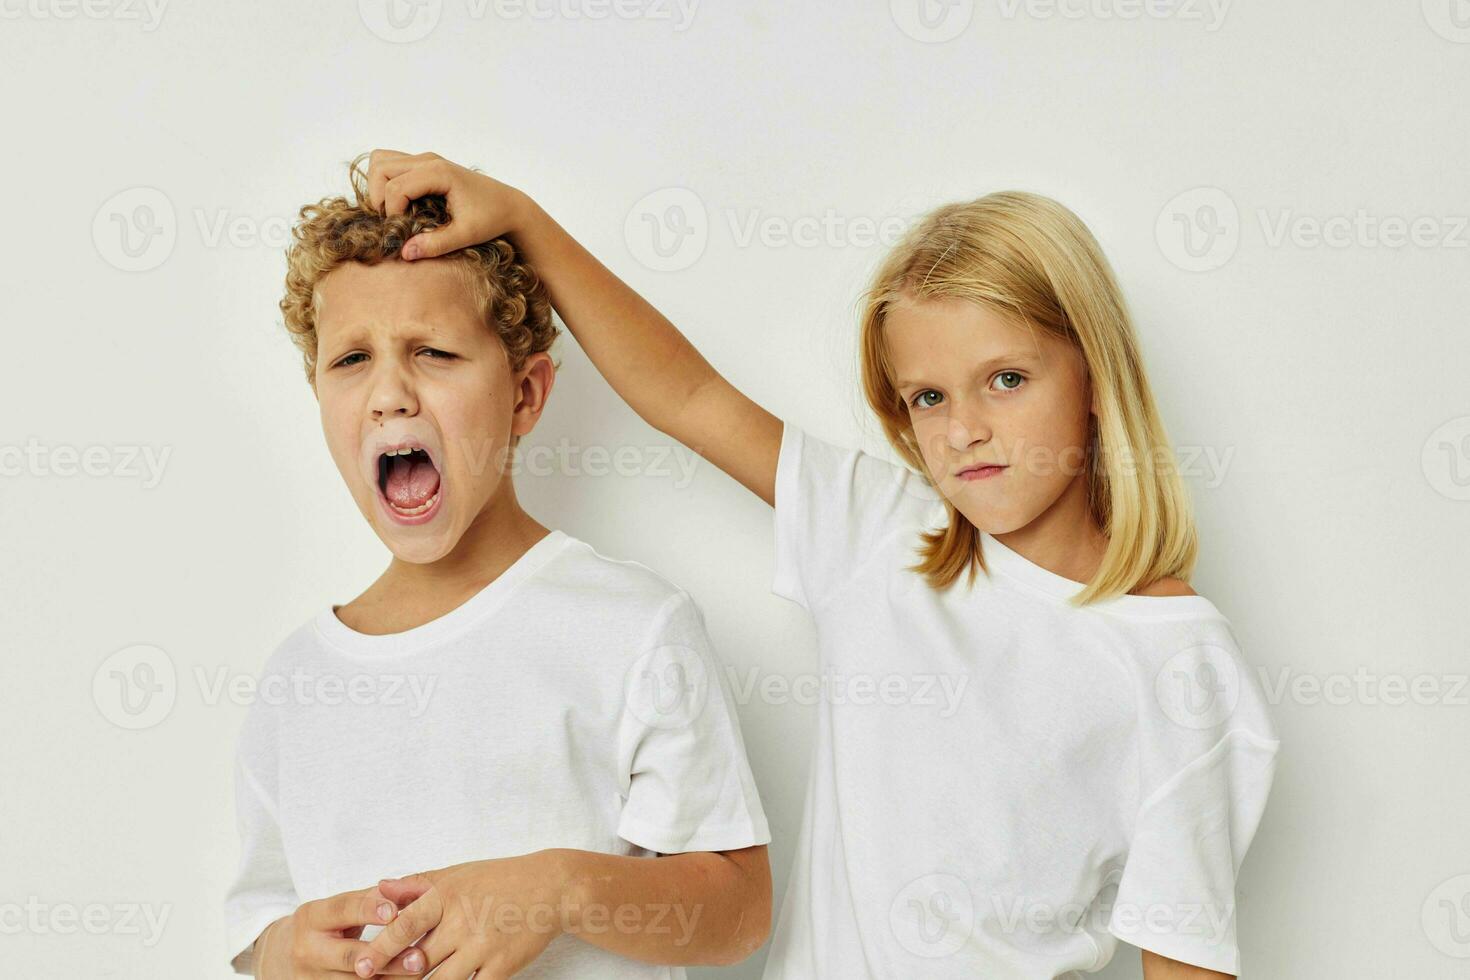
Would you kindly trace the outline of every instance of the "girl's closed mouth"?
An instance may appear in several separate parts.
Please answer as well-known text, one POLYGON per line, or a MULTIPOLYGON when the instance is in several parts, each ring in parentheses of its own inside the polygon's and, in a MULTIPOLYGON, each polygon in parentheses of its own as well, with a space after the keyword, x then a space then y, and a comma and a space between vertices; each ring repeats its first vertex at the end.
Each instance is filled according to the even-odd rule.
POLYGON ((999 474, 1008 467, 1001 464, 975 464, 959 470, 955 475, 959 478, 969 481, 985 479, 999 474))

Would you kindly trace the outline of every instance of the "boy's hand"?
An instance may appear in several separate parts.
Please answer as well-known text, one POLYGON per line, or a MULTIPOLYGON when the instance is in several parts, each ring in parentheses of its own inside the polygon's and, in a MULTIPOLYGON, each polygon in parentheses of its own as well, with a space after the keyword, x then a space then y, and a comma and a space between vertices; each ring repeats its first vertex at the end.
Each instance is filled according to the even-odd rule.
POLYGON ((421 950, 436 980, 464 980, 474 974, 477 980, 508 978, 536 959, 563 929, 562 906, 563 891, 557 864, 545 851, 509 858, 470 862, 401 879, 386 879, 378 885, 381 892, 399 905, 409 902, 397 919, 369 944, 369 949, 357 966, 358 978, 384 973, 384 965, 399 962, 405 951, 421 950))
MULTIPOLYGON (((255 976, 261 980, 312 980, 356 977, 354 965, 370 947, 360 937, 366 925, 389 925, 398 914, 398 909, 376 887, 304 903, 290 916, 276 921, 262 935, 263 958, 256 966, 255 976)), ((421 955, 417 964, 407 963, 401 955, 378 971, 381 976, 416 976, 425 973, 421 955)))
POLYGON ((377 149, 370 154, 368 176, 370 204, 389 216, 403 214, 410 201, 429 194, 445 195, 452 221, 444 228, 415 235, 402 248, 404 260, 433 257, 509 234, 515 231, 528 199, 523 193, 489 177, 453 163, 432 152, 412 155, 393 150, 377 149))

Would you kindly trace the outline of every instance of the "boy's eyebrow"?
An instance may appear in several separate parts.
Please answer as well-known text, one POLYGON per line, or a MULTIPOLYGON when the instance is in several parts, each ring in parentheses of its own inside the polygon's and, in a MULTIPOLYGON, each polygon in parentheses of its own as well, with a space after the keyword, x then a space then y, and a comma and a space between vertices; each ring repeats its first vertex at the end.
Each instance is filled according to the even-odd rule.
MULTIPOLYGON (((977 375, 982 374, 1003 363, 1017 363, 1036 364, 1040 362, 1033 351, 1021 350, 1001 354, 988 359, 977 366, 973 373, 977 375)), ((922 379, 900 379, 895 382, 895 387, 899 389, 922 383, 922 379)))
MULTIPOLYGON (((403 326, 399 335, 394 338, 395 342, 423 343, 431 346, 436 343, 441 344, 453 344, 458 340, 437 326, 416 322, 403 326)), ((330 348, 341 351, 370 342, 371 331, 358 326, 351 326, 343 329, 338 336, 334 336, 330 345, 322 343, 318 334, 319 352, 330 348)))

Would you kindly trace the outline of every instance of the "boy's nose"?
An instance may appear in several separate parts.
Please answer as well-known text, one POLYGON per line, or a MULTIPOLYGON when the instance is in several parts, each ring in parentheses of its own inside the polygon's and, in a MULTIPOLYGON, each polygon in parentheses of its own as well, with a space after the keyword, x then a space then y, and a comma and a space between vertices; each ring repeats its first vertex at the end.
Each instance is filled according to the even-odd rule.
POLYGON ((392 369, 381 371, 381 377, 375 381, 369 404, 373 417, 377 419, 393 415, 415 415, 418 409, 417 399, 412 387, 398 370, 392 369))

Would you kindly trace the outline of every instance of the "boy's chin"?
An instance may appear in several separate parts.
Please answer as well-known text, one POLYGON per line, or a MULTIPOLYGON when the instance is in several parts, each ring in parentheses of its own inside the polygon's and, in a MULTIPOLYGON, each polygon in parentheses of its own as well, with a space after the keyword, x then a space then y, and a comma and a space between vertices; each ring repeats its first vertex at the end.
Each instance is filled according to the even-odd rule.
POLYGON ((414 533, 405 533, 405 529, 375 525, 379 538, 398 560, 416 564, 426 564, 434 562, 449 554, 455 544, 455 539, 446 526, 427 534, 422 533, 415 529, 407 529, 414 533))
POLYGON ((436 561, 450 553, 458 541, 461 530, 453 519, 448 508, 439 508, 427 522, 415 524, 401 524, 387 513, 385 502, 379 497, 368 502, 369 510, 364 514, 382 543, 400 560, 417 564, 426 564, 436 561))

